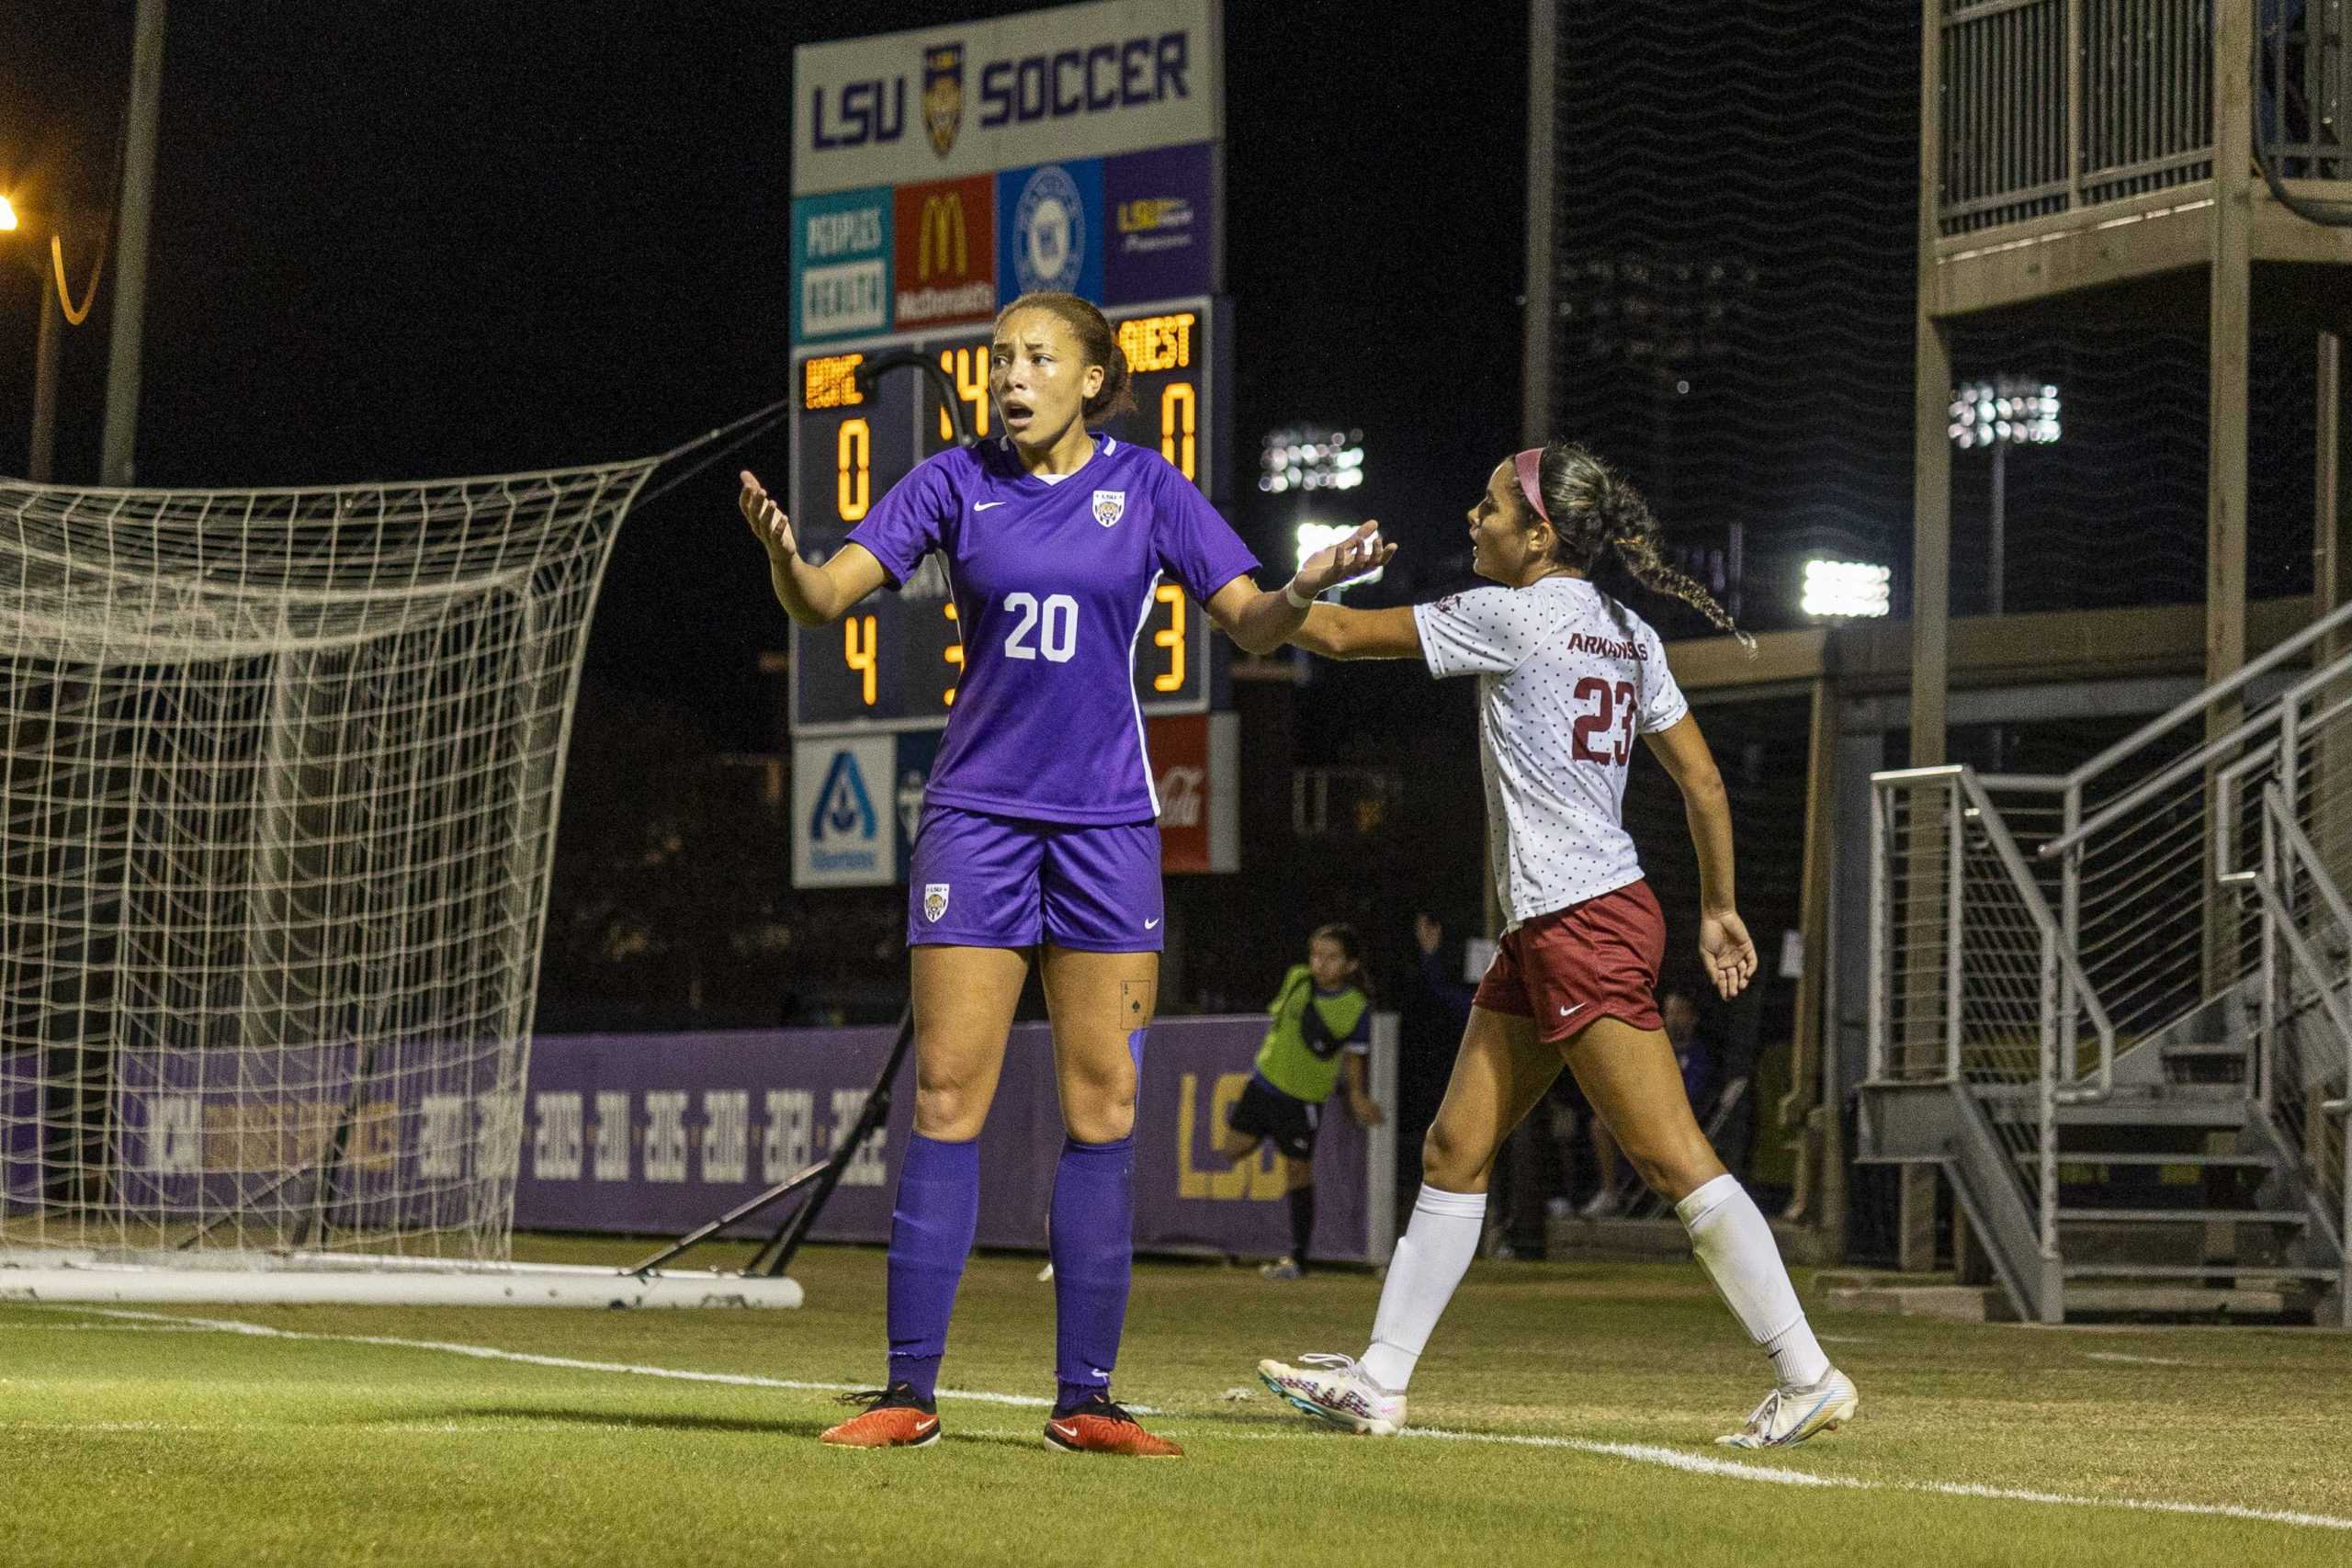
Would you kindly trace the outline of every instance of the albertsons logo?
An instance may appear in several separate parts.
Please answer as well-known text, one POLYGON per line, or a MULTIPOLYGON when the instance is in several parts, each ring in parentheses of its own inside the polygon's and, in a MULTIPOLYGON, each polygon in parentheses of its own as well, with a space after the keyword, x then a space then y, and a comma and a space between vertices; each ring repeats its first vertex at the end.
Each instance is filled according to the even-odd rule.
POLYGON ((879 860, 878 820, 868 788, 854 752, 846 749, 836 752, 818 797, 809 825, 809 860, 812 869, 824 873, 876 869, 879 860))

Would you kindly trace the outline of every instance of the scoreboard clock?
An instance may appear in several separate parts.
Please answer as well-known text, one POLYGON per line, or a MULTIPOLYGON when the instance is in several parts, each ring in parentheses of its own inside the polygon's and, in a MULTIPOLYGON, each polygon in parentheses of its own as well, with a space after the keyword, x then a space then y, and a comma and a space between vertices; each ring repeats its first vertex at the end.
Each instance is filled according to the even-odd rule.
MULTIPOLYGON (((956 434, 943 399, 952 394, 975 437, 998 435, 989 391, 989 324, 983 323, 926 334, 876 339, 797 356, 794 367, 799 402, 792 427, 790 514, 803 551, 815 559, 840 547, 849 532, 915 464, 954 444, 956 434), (944 378, 902 369, 860 382, 859 367, 883 353, 910 348, 944 378)), ((899 592, 879 591, 829 627, 791 626, 790 719, 795 734, 938 728, 951 713, 964 655, 943 561, 934 554, 899 592)), ((1214 502, 1227 502, 1231 463, 1223 418, 1232 357, 1214 299, 1199 298, 1107 312, 1131 369, 1136 410, 1100 427, 1118 439, 1156 448, 1214 502)), ((1214 641, 1204 615, 1178 584, 1163 581, 1136 648, 1134 674, 1137 698, 1146 715, 1205 711, 1212 705, 1214 641)))

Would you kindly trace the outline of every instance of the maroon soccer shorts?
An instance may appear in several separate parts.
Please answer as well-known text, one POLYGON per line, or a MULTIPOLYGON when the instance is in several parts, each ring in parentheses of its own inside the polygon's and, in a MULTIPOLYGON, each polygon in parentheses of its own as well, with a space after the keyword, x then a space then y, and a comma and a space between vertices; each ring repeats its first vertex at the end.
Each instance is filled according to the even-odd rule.
POLYGON ((1662 1029, 1656 996, 1666 936, 1662 911, 1645 881, 1638 881, 1585 901, 1525 921, 1503 938, 1496 957, 1475 991, 1474 1004, 1490 1011, 1532 1018, 1539 1039, 1548 1043, 1566 1042, 1598 1017, 1615 1017, 1640 1030, 1662 1029))

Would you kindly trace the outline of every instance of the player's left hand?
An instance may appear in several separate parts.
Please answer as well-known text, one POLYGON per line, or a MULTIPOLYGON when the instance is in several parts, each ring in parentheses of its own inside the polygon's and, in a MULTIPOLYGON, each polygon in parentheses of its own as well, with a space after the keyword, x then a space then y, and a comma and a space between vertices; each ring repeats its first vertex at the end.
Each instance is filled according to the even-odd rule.
POLYGON ((1314 553, 1301 565, 1294 580, 1294 589, 1301 597, 1312 597, 1382 568, 1396 554, 1396 545, 1381 540, 1377 521, 1367 521, 1351 535, 1314 553))
POLYGON ((1757 954, 1746 926, 1736 911, 1724 910, 1719 913, 1702 914, 1699 944, 1706 972, 1723 998, 1728 999, 1739 994, 1756 973, 1757 954))

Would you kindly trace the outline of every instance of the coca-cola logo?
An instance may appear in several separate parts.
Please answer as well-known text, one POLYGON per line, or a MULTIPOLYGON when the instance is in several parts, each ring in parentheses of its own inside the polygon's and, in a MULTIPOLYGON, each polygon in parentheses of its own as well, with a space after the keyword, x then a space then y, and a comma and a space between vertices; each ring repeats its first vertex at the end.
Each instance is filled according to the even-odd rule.
POLYGON ((1196 828, 1201 825, 1204 793, 1204 769, 1195 766, 1181 765, 1171 767, 1161 773, 1157 783, 1161 806, 1160 823, 1165 828, 1196 828))

